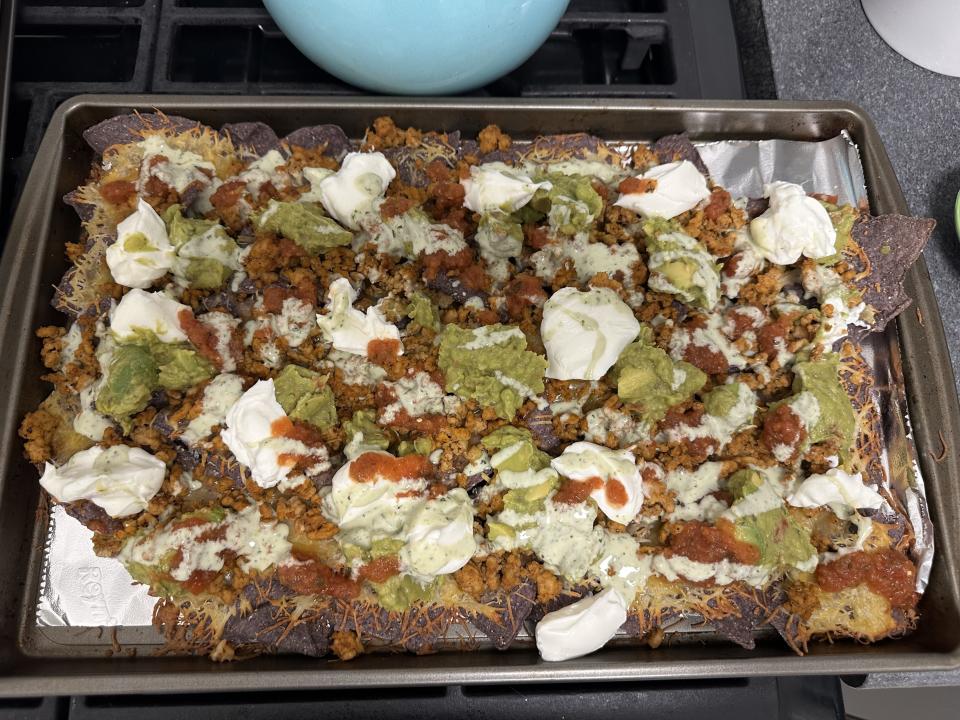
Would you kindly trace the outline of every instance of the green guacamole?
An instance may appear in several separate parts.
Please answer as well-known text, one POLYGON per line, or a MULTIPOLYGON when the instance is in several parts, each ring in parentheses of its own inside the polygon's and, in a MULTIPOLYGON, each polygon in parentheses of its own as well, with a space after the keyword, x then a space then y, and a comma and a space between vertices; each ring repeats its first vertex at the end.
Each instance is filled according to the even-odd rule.
POLYGON ((268 208, 259 215, 256 221, 257 230, 279 234, 293 241, 311 255, 318 255, 334 247, 350 245, 354 235, 326 216, 318 205, 309 203, 281 202, 271 200, 268 208))
POLYGON ((410 607, 414 602, 425 602, 433 597, 435 589, 435 582, 424 586, 408 575, 396 575, 381 583, 371 583, 377 595, 377 599, 380 605, 389 611, 396 612, 402 612, 410 607))
POLYGON ((347 442, 351 442, 358 432, 362 437, 361 446, 368 449, 386 450, 390 446, 390 441, 387 435, 376 423, 376 413, 372 410, 359 410, 354 412, 352 419, 347 421, 343 425, 347 442))
POLYGON ((603 201, 592 185, 590 179, 583 176, 551 173, 537 179, 550 181, 553 187, 549 190, 538 190, 529 204, 531 208, 546 215, 551 227, 555 232, 565 235, 572 235, 590 228, 602 211, 603 201))
POLYGON ((173 205, 164 212, 163 218, 167 226, 169 239, 177 254, 173 268, 174 274, 191 288, 214 289, 221 287, 236 269, 240 269, 239 247, 219 223, 211 220, 185 218, 180 205, 173 205))
POLYGON ((760 564, 767 566, 791 566, 807 561, 817 553, 810 540, 810 534, 793 520, 786 508, 781 507, 769 510, 760 514, 739 519, 736 523, 736 534, 739 539, 757 546, 760 552, 760 564))
POLYGON ((465 399, 476 399, 481 405, 493 407, 499 417, 510 420, 514 416, 528 395, 542 393, 544 389, 543 376, 548 362, 544 357, 526 349, 526 340, 515 326, 494 324, 475 331, 448 324, 442 333, 439 354, 439 365, 445 376, 445 389, 465 399))
POLYGON ((441 326, 439 312, 436 306, 429 297, 420 293, 415 293, 410 297, 410 301, 406 308, 406 315, 412 320, 416 322, 425 328, 429 328, 435 331, 439 331, 441 326))
POLYGON ((819 201, 827 211, 836 232, 836 239, 835 244, 836 254, 823 258, 817 259, 817 262, 823 265, 834 265, 839 261, 850 240, 853 226, 859 215, 858 209, 850 205, 839 206, 823 201, 819 201))
POLYGON ((104 384, 100 389, 95 402, 96 407, 99 412, 115 419, 122 423, 132 415, 142 411, 147 405, 153 392, 160 387, 158 366, 152 355, 143 347, 136 345, 121 345, 116 348, 109 366, 104 384))
POLYGON ((642 340, 629 344, 621 354, 611 371, 611 376, 617 384, 618 394, 622 401, 639 405, 641 418, 652 424, 662 419, 671 407, 688 399, 704 385, 707 378, 703 372, 691 364, 683 361, 675 361, 664 351, 642 340))
POLYGON ((511 489, 504 495, 503 500, 505 509, 514 511, 520 514, 533 514, 543 509, 545 502, 551 491, 559 486, 559 478, 554 477, 539 484, 524 488, 511 489))
POLYGON ((171 390, 184 390, 212 377, 216 372, 214 365, 194 350, 181 347, 174 347, 164 352, 163 357, 165 361, 158 365, 160 387, 171 390))
POLYGON ((288 364, 274 380, 277 401, 289 416, 312 424, 322 429, 334 426, 337 421, 337 414, 332 390, 326 384, 325 377, 316 372, 294 364, 288 364))
POLYGON ((808 432, 808 442, 813 444, 833 438, 837 439, 841 456, 846 458, 854 444, 856 436, 856 418, 849 396, 841 384, 839 377, 839 355, 829 352, 816 361, 798 362, 793 367, 794 377, 793 391, 798 394, 807 390, 816 397, 820 410, 818 420, 808 432))
POLYGON ((720 294, 720 265, 698 240, 679 232, 659 234, 647 240, 648 265, 651 275, 647 283, 652 289, 677 295, 683 302, 709 310, 717 304, 720 294))
POLYGON ((704 397, 704 406, 707 413, 716 417, 725 417, 729 415, 739 400, 740 396, 740 383, 735 382, 729 384, 721 385, 714 388, 704 397))

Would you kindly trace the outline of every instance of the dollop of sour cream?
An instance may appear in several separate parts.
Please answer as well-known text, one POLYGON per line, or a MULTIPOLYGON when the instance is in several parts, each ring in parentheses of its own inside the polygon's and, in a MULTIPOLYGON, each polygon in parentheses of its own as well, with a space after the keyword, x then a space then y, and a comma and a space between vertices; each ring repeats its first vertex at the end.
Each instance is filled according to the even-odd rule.
POLYGON ((39 484, 59 502, 71 502, 79 500, 89 500, 102 508, 112 517, 116 518, 134 515, 146 509, 148 503, 159 490, 166 475, 166 464, 141 448, 118 445, 105 449, 97 445, 72 456, 68 462, 59 468, 47 462, 39 484))
POLYGON ((620 196, 614 204, 631 210, 645 217, 659 217, 670 219, 693 208, 711 195, 705 177, 692 162, 685 160, 679 161, 656 166, 636 178, 643 180, 656 180, 656 185, 652 191, 640 193, 627 193, 620 196))
POLYGON ((614 450, 589 442, 581 441, 569 445, 560 456, 551 460, 551 466, 562 476, 574 481, 593 483, 590 496, 605 515, 616 522, 626 525, 634 519, 642 507, 643 499, 643 487, 641 474, 633 454, 626 450, 614 450))
POLYGON ((544 305, 541 332, 548 359, 546 377, 564 380, 597 380, 603 377, 616 361, 625 347, 638 336, 640 326, 631 309, 614 291, 608 288, 592 288, 584 293, 572 287, 566 287, 553 294, 544 305))
POLYGON ((288 417, 276 399, 274 381, 270 379, 258 381, 240 397, 226 413, 225 426, 221 431, 221 438, 240 463, 250 469, 253 479, 260 487, 269 488, 275 486, 288 475, 292 467, 287 464, 281 464, 277 444, 271 441, 275 439, 274 423, 288 417))
MULTIPOLYGON (((346 279, 340 278, 332 282, 328 291, 327 314, 317 314, 317 323, 325 337, 332 343, 335 349, 358 355, 367 356, 369 343, 373 340, 395 340, 399 342, 400 334, 396 326, 386 321, 378 308, 370 307, 364 313, 351 307, 357 297, 357 293, 346 279)), ((402 344, 398 353, 402 354, 402 344)))
POLYGON ((801 256, 817 259, 836 255, 836 231, 826 210, 815 198, 809 197, 800 185, 778 181, 765 186, 764 195, 769 198, 769 209, 750 222, 751 239, 761 256, 774 263, 785 265, 797 262, 801 256))
POLYGON ((188 338, 180 323, 180 313, 184 311, 192 315, 192 311, 189 307, 170 298, 161 292, 148 293, 140 289, 133 289, 126 293, 111 314, 111 329, 115 337, 121 341, 135 335, 138 330, 152 331, 160 341, 167 343, 187 342, 188 338))
POLYGON ((115 282, 130 288, 146 288, 169 271, 173 264, 175 256, 174 250, 169 241, 165 224, 150 204, 138 198, 137 209, 117 225, 117 240, 107 248, 105 256, 108 267, 115 282))
POLYGON ((472 500, 462 488, 454 488, 444 496, 427 501, 409 516, 405 525, 404 532, 406 543, 400 554, 403 565, 410 574, 423 579, 431 579, 436 576, 455 572, 467 564, 477 549, 473 531, 473 509, 472 500))
POLYGON ((391 535, 401 531, 405 518, 404 509, 418 502, 426 487, 426 479, 412 473, 406 477, 387 477, 378 471, 375 477, 359 479, 354 477, 354 469, 358 462, 391 464, 395 457, 389 453, 371 450, 362 452, 339 468, 332 478, 330 492, 323 502, 324 513, 340 527, 341 531, 362 531, 364 535, 391 535))
POLYGON ((343 225, 355 230, 359 230, 361 216, 371 211, 376 200, 381 197, 397 173, 382 153, 378 152, 367 153, 353 152, 346 155, 339 170, 335 173, 325 177, 315 184, 321 202, 329 214, 343 225))
POLYGON ((545 615, 535 628, 536 644, 541 657, 544 661, 561 661, 586 655, 599 649, 614 637, 619 628, 627 621, 627 603, 616 588, 608 588, 596 594, 584 598, 570 605, 545 615))
POLYGON ((815 508, 828 505, 839 518, 849 518, 856 510, 862 508, 879 509, 885 502, 883 496, 872 488, 864 484, 860 473, 851 475, 839 468, 832 468, 825 473, 808 476, 787 499, 788 504, 797 507, 815 508))
POLYGON ((509 213, 514 212, 528 203, 539 188, 549 190, 553 185, 549 182, 534 182, 531 178, 500 162, 495 162, 471 167, 469 177, 459 181, 465 190, 464 206, 478 213, 502 212, 509 213))
POLYGON ((352 458, 336 472, 322 506, 324 514, 339 526, 338 540, 341 544, 369 548, 377 541, 387 539, 400 541, 399 557, 401 571, 427 584, 438 576, 456 572, 472 558, 478 547, 473 531, 473 502, 464 489, 456 488, 437 498, 427 498, 427 479, 422 476, 423 466, 381 451, 364 451, 352 458))

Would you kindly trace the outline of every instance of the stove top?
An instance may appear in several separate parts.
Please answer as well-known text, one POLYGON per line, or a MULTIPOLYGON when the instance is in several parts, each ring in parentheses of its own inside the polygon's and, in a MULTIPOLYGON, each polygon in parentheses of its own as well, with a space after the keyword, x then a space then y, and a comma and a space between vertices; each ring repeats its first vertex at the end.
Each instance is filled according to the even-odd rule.
MULTIPOLYGON (((62 101, 81 92, 129 93, 354 95, 362 93, 308 62, 280 33, 259 0, 20 0, 14 41, 0 229, 4 228, 53 110, 62 101)), ((341 717, 576 717, 636 716, 639 707, 651 716, 691 717, 739 715, 774 718, 843 718, 842 702, 837 678, 756 678, 721 681, 396 689, 366 692, 303 692, 266 694, 50 698, 0 701, 0 718, 181 718, 232 718, 241 712, 250 718, 341 717)), ((504 97, 718 98, 765 97, 771 84, 758 0, 571 0, 568 11, 544 45, 522 67, 470 95, 504 97), (741 56, 750 58, 749 73, 741 72, 741 56)))
POLYGON ((462 718, 537 720, 548 717, 590 720, 603 720, 614 716, 687 719, 739 717, 773 720, 843 720, 844 714, 838 678, 813 677, 809 678, 760 678, 693 682, 599 683, 576 685, 535 685, 385 689, 309 692, 160 695, 52 698, 18 701, 0 701, 0 720, 123 720, 134 717, 140 720, 234 720, 239 714, 250 720, 284 720, 328 718, 411 720, 462 718))
MULTIPOLYGON (((5 226, 50 116, 59 103, 75 94, 96 92, 127 93, 352 95, 362 93, 315 66, 287 41, 258 0, 19 0, 6 152, 8 162, 0 213, 0 228, 5 226)), ((520 68, 471 95, 505 97, 738 98, 744 95, 731 5, 721 0, 571 0, 568 11, 544 45, 520 68)))

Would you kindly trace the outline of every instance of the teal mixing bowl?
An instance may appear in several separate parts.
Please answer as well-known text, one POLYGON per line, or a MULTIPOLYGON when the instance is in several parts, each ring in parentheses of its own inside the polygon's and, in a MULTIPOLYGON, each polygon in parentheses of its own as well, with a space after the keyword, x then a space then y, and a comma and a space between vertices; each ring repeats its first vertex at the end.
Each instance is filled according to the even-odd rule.
POLYGON ((557 24, 570 0, 263 0, 266 7, 284 33, 302 53, 330 73, 347 82, 376 92, 429 95, 456 93, 479 87, 513 70, 533 54, 557 24))

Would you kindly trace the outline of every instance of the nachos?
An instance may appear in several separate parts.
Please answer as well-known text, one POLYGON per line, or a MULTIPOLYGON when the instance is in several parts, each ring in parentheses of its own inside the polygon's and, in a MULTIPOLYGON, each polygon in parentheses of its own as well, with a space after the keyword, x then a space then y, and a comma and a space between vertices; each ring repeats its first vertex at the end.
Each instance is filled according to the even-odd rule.
POLYGON ((70 266, 53 299, 67 323, 38 330, 53 391, 21 424, 27 457, 38 466, 45 491, 91 531, 98 554, 115 557, 159 599, 155 619, 173 649, 230 659, 268 651, 351 658, 377 648, 429 652, 451 645, 508 647, 526 626, 545 660, 562 660, 595 651, 619 633, 656 647, 672 624, 694 617, 747 649, 766 625, 800 653, 813 638, 873 640, 905 634, 917 621, 916 571, 907 514, 887 488, 878 415, 860 342, 907 306, 901 279, 932 231, 932 221, 869 214, 788 182, 771 182, 762 198, 738 198, 714 183, 690 140, 676 135, 625 153, 587 134, 551 136, 520 144, 492 125, 473 138, 406 128, 379 117, 358 144, 333 125, 303 128, 281 138, 261 122, 227 125, 218 131, 184 118, 140 114, 109 119, 84 136, 99 156, 86 183, 65 198, 81 215, 83 234, 65 247, 70 266))

